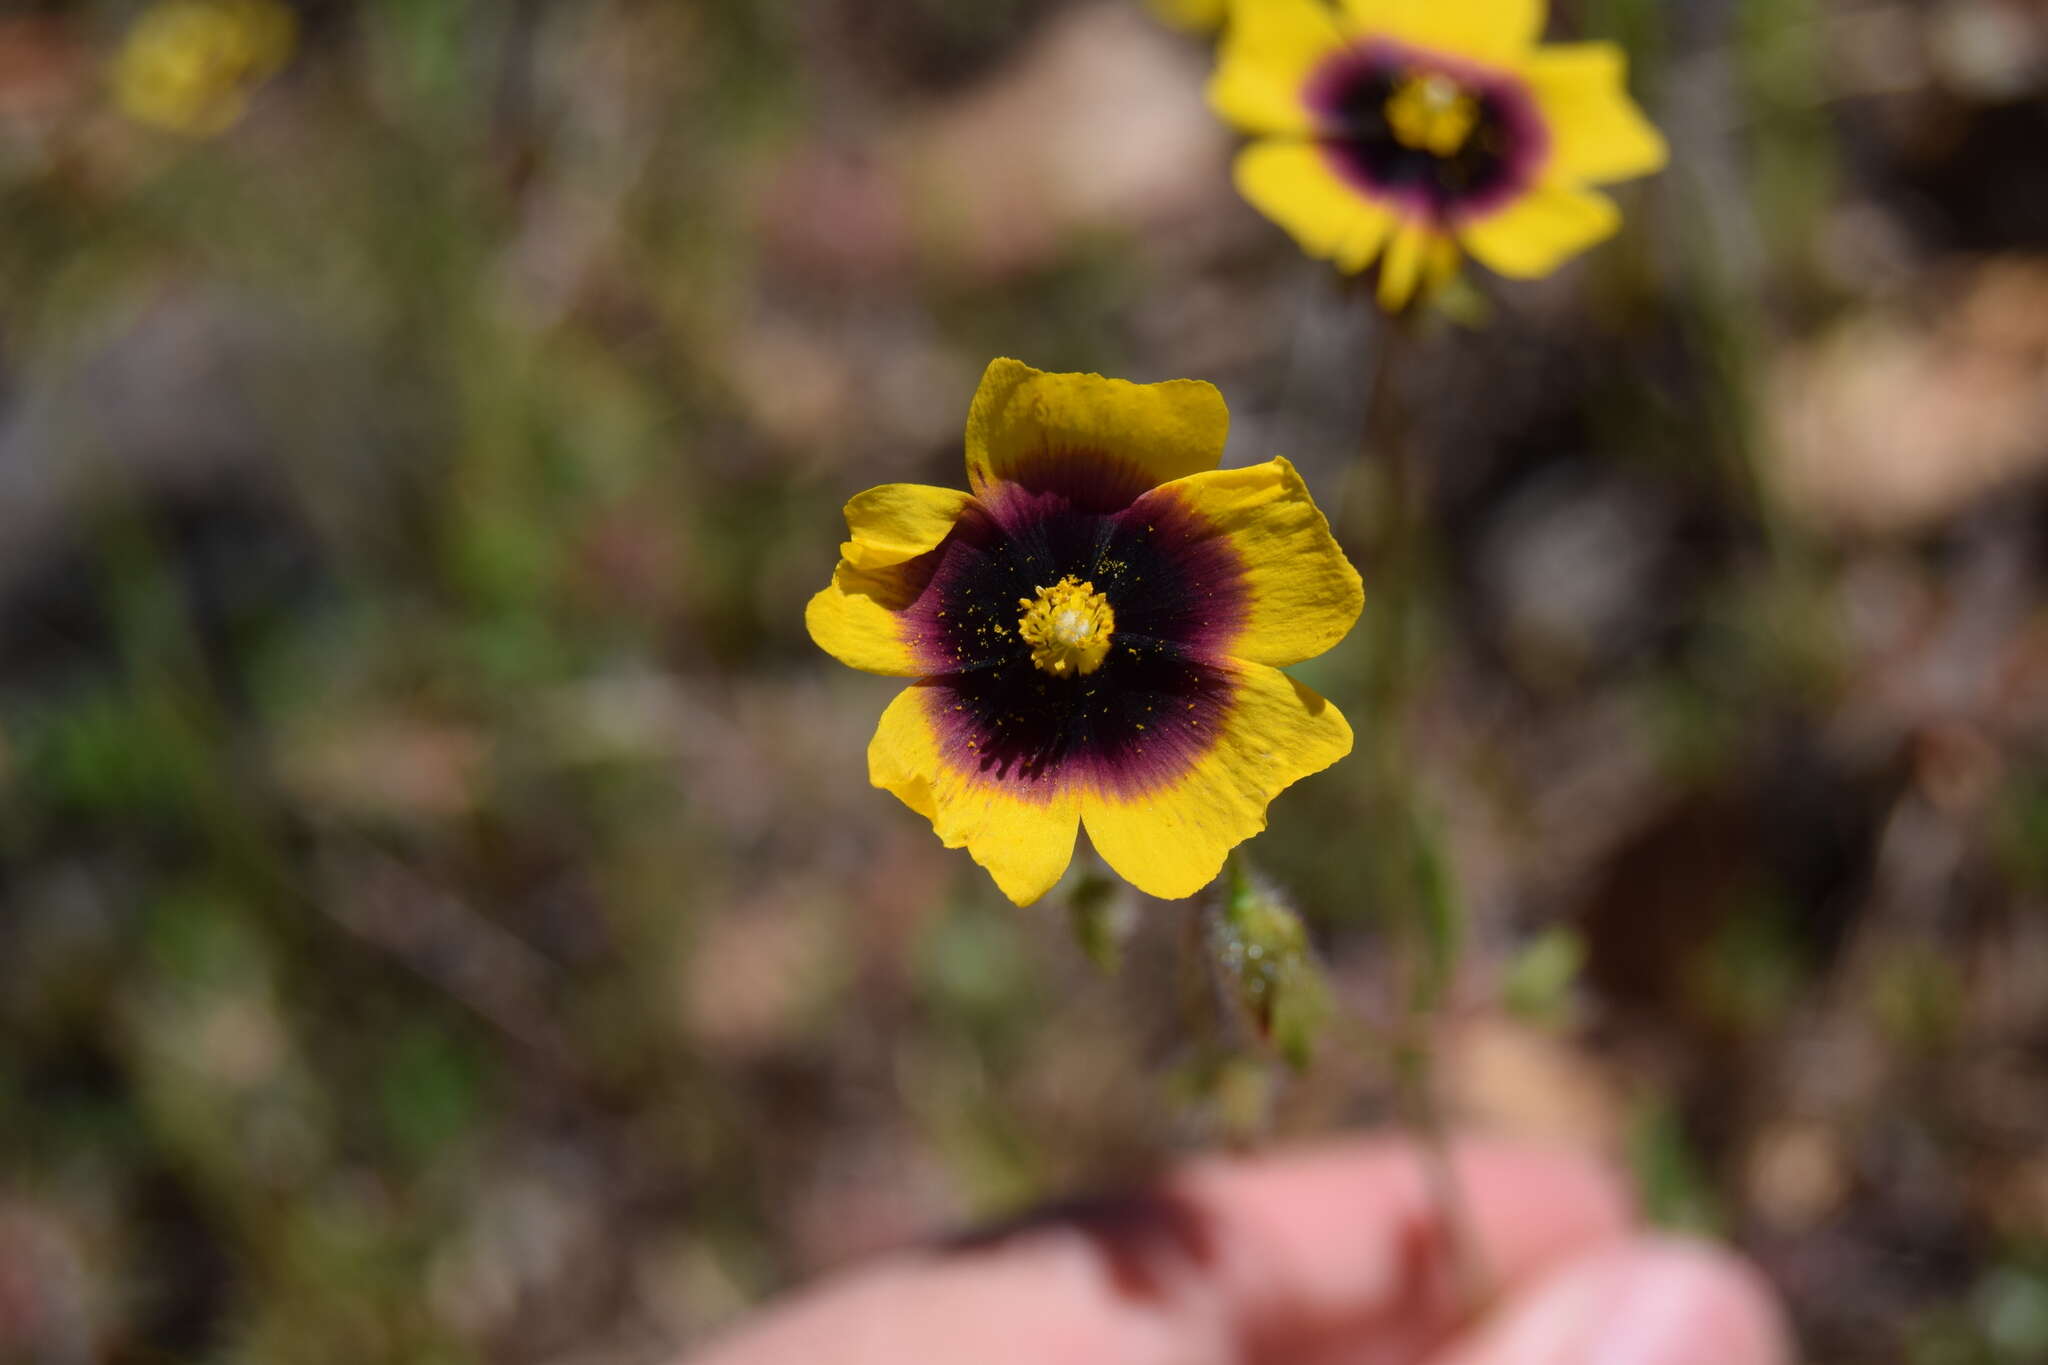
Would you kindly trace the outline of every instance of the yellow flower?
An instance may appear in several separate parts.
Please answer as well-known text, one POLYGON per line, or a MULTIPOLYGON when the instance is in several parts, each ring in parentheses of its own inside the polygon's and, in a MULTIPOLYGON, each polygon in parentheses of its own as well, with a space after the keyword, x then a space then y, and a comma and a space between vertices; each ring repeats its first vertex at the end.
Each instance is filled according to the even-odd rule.
POLYGON ((1609 42, 1539 45, 1545 0, 1300 0, 1235 0, 1209 94, 1212 107, 1255 139, 1236 161, 1236 181, 1245 198, 1293 235, 1306 251, 1352 273, 1380 260, 1379 300, 1391 312, 1452 277, 1465 253, 1506 277, 1537 277, 1617 230, 1620 215, 1611 199, 1587 186, 1647 175, 1666 163, 1666 143, 1626 93, 1624 54, 1609 42))
POLYGON ((1187 897, 1214 879, 1231 847, 1265 827, 1267 804, 1281 789, 1349 753, 1352 732, 1336 707, 1275 668, 1318 655, 1344 637, 1362 609, 1361 585, 1297 474, 1284 458, 1243 469, 1219 469, 1229 418, 1215 387, 1188 379, 1144 386, 1093 375, 1041 373, 1011 359, 992 362, 970 407, 966 441, 969 491, 903 484, 874 487, 845 506, 850 533, 831 584, 809 602, 806 625, 818 645, 856 669, 917 679, 886 710, 869 749, 870 779, 931 821, 946 847, 965 847, 1012 900, 1026 905, 1054 886, 1070 862, 1079 825, 1111 867, 1148 894, 1187 897))
POLYGON ((132 118, 190 136, 209 136, 226 130, 242 117, 251 93, 286 64, 295 40, 294 13, 276 0, 162 0, 144 12, 131 29, 115 61, 112 76, 115 99, 132 118))

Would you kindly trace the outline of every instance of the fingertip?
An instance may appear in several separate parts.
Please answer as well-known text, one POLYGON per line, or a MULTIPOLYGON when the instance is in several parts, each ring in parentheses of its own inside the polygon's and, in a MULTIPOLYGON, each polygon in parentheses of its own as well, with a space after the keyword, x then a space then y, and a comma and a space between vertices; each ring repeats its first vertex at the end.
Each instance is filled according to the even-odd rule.
MULTIPOLYGON (((1794 1356, 1791 1331, 1776 1293, 1753 1264, 1716 1244, 1689 1238, 1651 1237, 1637 1243, 1638 1274, 1654 1286, 1662 1286, 1672 1318, 1663 1330, 1676 1338, 1683 1315, 1693 1314, 1709 1341, 1681 1360, 1726 1361, 1741 1365, 1788 1365, 1794 1356)), ((1641 1313, 1647 1335, 1657 1325, 1647 1306, 1641 1313)))
POLYGON ((1721 1248, 1690 1239, 1647 1237, 1582 1256, 1512 1298, 1477 1333, 1433 1360, 1432 1365, 1729 1365, 1788 1365, 1792 1357, 1790 1334, 1774 1294, 1751 1266, 1721 1248))

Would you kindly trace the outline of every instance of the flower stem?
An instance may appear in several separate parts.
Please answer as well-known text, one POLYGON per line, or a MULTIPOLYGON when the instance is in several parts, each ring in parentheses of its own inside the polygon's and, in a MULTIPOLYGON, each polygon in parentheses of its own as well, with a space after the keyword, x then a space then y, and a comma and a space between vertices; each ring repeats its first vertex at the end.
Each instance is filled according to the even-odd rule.
POLYGON ((1370 759, 1382 846, 1380 888, 1396 977, 1392 1048, 1399 1110, 1416 1141, 1426 1185, 1444 1229, 1453 1291, 1461 1310, 1474 1310, 1488 1297, 1488 1280, 1466 1200, 1452 1161, 1450 1135, 1438 1097, 1433 1036, 1453 969, 1455 913, 1442 879, 1431 875, 1442 863, 1433 828, 1425 818, 1408 748, 1410 702, 1426 662, 1417 652, 1429 555, 1426 505, 1401 389, 1403 360, 1415 342, 1409 317, 1383 319, 1370 360, 1368 405, 1360 474, 1381 467, 1376 525, 1365 529, 1375 550, 1377 608, 1367 700, 1373 744, 1370 759))

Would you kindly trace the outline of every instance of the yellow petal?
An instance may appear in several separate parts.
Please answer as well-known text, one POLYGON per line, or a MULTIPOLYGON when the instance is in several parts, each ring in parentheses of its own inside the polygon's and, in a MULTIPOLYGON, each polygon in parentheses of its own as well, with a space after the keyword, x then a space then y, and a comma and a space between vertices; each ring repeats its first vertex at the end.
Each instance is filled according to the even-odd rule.
POLYGON ((1222 539, 1245 570, 1246 620, 1223 651, 1234 657, 1266 664, 1288 664, 1317 656, 1342 640, 1356 621, 1364 604, 1360 577, 1332 537, 1327 523, 1290 461, 1277 457, 1257 466, 1201 473, 1160 488, 1146 499, 1172 499, 1196 513, 1212 537, 1222 539))
POLYGON ((1547 14, 1545 0, 1343 0, 1343 8, 1363 37, 1384 36, 1455 55, 1495 61, 1517 57, 1540 39, 1547 14))
POLYGON ((1529 278, 1548 274, 1569 257, 1613 234, 1620 224, 1619 211, 1607 196, 1588 190, 1552 185, 1536 187, 1496 212, 1465 225, 1459 231, 1459 243, 1477 260, 1503 276, 1529 278))
POLYGON ((1631 98, 1626 87, 1626 59, 1621 49, 1610 42, 1548 45, 1527 56, 1520 66, 1551 135, 1551 151, 1543 173, 1550 181, 1611 182, 1648 174, 1664 167, 1669 153, 1664 139, 1631 98))
POLYGON ((1239 192, 1264 214, 1290 233, 1310 256, 1331 260, 1343 271, 1354 274, 1372 262, 1396 227, 1394 214, 1342 179, 1330 166, 1323 152, 1313 143, 1270 140, 1256 143, 1241 152, 1234 169, 1239 192))
POLYGON ((1219 49, 1218 68, 1208 87, 1209 102, 1218 115, 1249 133, 1298 135, 1311 131, 1314 115, 1304 101, 1304 92, 1319 65, 1347 44, 1333 12, 1319 0, 1234 0, 1230 12, 1229 27, 1219 49))
POLYGON ((900 614, 915 601, 919 585, 904 564, 866 570, 842 559, 836 568, 831 584, 812 597, 806 607, 805 623, 814 642, 845 664, 864 671, 893 676, 916 677, 930 671, 919 663, 900 614))
POLYGON ((932 714, 946 694, 941 684, 921 684, 905 689, 885 711, 868 751, 871 783, 894 794, 930 822, 946 848, 966 848, 1008 898, 1020 905, 1031 904, 1057 883, 1071 860, 1081 810, 1077 793, 1056 774, 1029 783, 999 780, 960 765, 948 753, 932 714))
POLYGON ((969 483, 978 494, 1005 480, 1037 487, 1050 480, 1124 498, 1100 510, 1113 510, 1153 486, 1218 465, 1228 433, 1228 412, 1219 390, 1204 381, 1182 380, 1142 385, 1092 374, 1043 373, 1010 358, 992 361, 969 410, 966 443, 969 483))
POLYGON ((1352 731, 1335 705, 1275 669, 1258 663, 1227 663, 1234 689, 1216 745, 1180 777, 1160 788, 1124 796, 1090 786, 1082 791, 1081 816, 1096 850, 1117 873, 1148 894, 1169 899, 1191 896, 1215 878, 1231 848, 1266 827, 1268 803, 1285 787, 1342 759, 1352 748, 1352 731))
POLYGON ((901 563, 934 549, 942 542, 973 497, 967 491, 914 484, 891 484, 870 488, 845 504, 844 515, 852 538, 841 546, 841 555, 855 567, 873 569, 901 563))
POLYGON ((1378 282, 1377 295, 1380 306, 1388 313, 1398 313, 1408 304, 1422 278, 1427 259, 1432 253, 1433 231, 1419 224, 1410 224, 1401 228, 1393 237, 1386 250, 1378 282))

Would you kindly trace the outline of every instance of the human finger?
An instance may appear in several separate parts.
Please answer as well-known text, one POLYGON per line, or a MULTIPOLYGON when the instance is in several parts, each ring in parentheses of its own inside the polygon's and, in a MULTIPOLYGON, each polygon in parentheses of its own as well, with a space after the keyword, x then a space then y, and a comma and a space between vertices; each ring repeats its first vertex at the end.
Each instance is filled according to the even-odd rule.
MULTIPOLYGON (((1142 1196, 1062 1209, 946 1252, 912 1254, 806 1294, 715 1348, 696 1365, 791 1365, 827 1358, 852 1365, 919 1359, 970 1359, 990 1365, 1215 1365, 1285 1359, 1304 1363, 1335 1349, 1355 1360, 1358 1342, 1374 1342, 1374 1360, 1411 1361, 1455 1325, 1463 1308, 1454 1238, 1413 1144, 1385 1139, 1257 1159, 1213 1159, 1197 1163, 1142 1196)), ((1559 1261, 1623 1237, 1629 1224, 1627 1204, 1615 1182, 1582 1158, 1511 1144, 1479 1141, 1458 1144, 1452 1155, 1458 1189, 1488 1281, 1513 1290, 1559 1261)))
POLYGON ((1644 1238, 1584 1255, 1515 1295, 1466 1340, 1432 1358, 1431 1365, 1784 1365, 1791 1357, 1786 1329, 1776 1303, 1753 1271, 1729 1254, 1701 1243, 1665 1238, 1644 1238))

